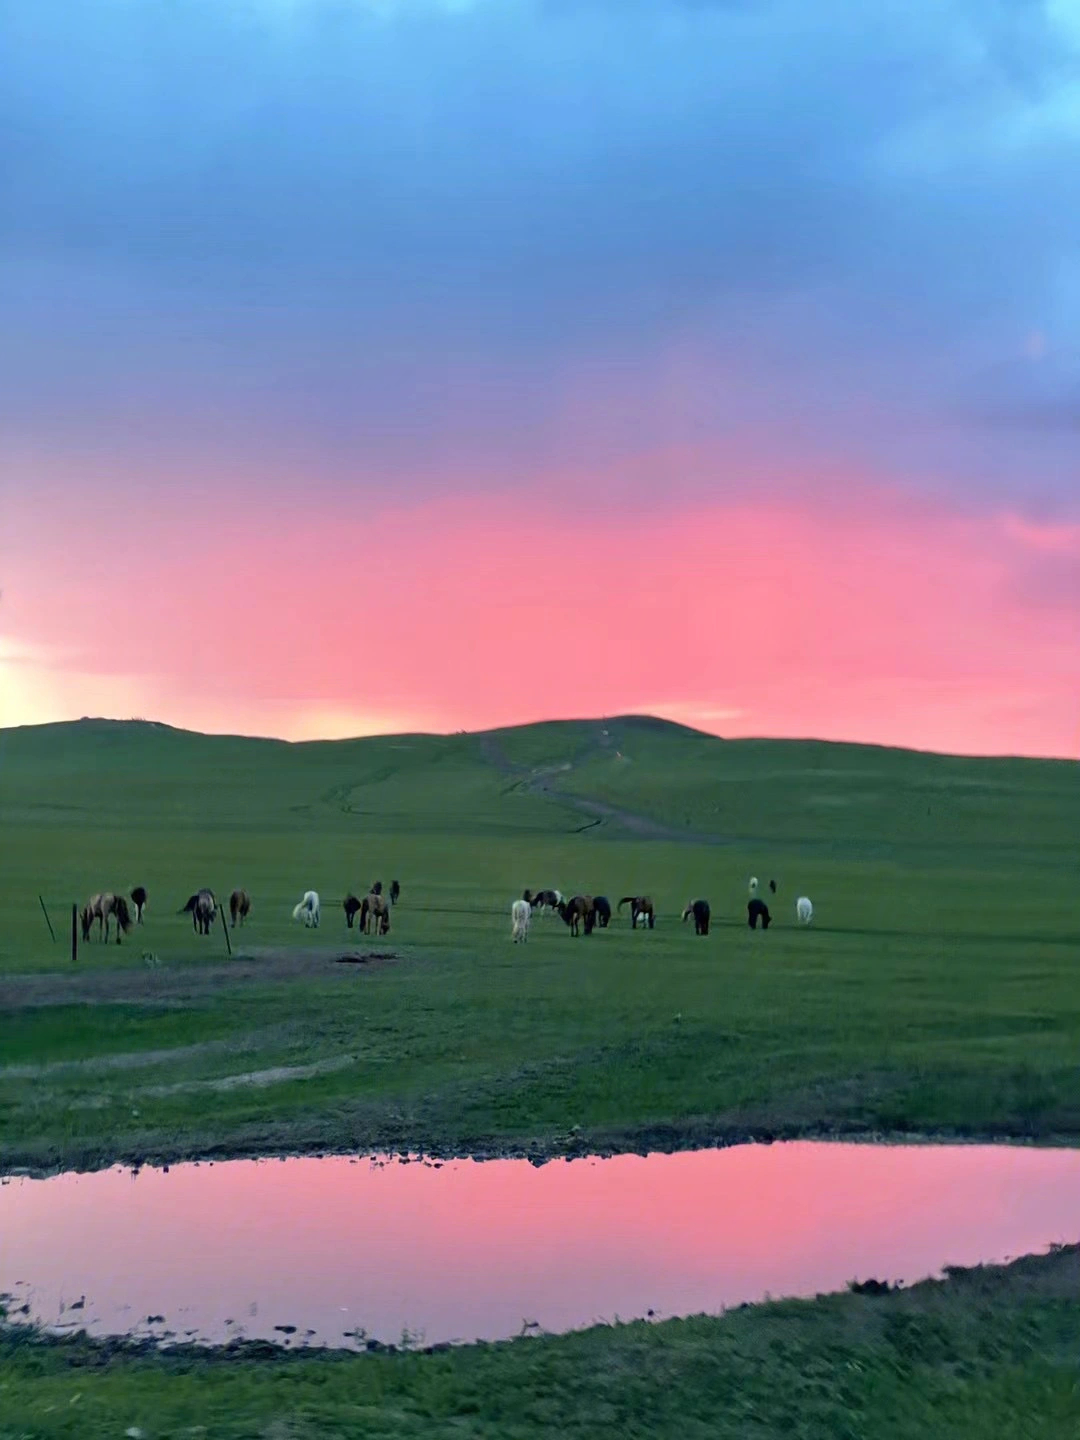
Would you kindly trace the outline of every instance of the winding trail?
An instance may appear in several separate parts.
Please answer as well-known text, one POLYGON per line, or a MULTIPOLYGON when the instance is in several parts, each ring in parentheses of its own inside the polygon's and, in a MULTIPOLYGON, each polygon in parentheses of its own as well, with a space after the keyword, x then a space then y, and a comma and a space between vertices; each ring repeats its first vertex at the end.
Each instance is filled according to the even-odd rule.
POLYGON ((539 796, 586 817, 590 823, 575 827, 573 833, 583 833, 611 822, 620 826, 630 834, 642 839, 721 846, 734 843, 728 838, 675 827, 608 803, 568 793, 556 784, 556 777, 570 773, 577 767, 598 755, 613 748, 621 750, 624 743, 608 725, 606 735, 601 733, 581 746, 570 761, 552 765, 532 767, 512 761, 498 740, 492 734, 479 737, 480 755, 487 763, 514 782, 511 788, 539 796))

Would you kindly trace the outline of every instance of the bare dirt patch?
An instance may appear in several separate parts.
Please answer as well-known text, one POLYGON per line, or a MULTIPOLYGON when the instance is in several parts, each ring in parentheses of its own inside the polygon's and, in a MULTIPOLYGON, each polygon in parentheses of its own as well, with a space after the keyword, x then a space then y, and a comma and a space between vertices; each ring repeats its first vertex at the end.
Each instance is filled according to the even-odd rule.
POLYGON ((0 981, 0 1010, 71 1004, 125 1004, 157 1006, 190 1003, 246 983, 280 982, 347 973, 338 967, 338 961, 349 961, 349 968, 369 973, 400 957, 394 952, 344 952, 334 949, 288 949, 259 948, 244 951, 233 959, 207 965, 162 965, 150 968, 133 957, 131 969, 84 970, 4 976, 0 981))
POLYGON ((220 1077, 171 1083, 166 1085, 140 1087, 140 1094, 152 1097, 160 1097, 204 1091, 225 1092, 246 1086, 261 1087, 290 1081, 307 1079, 349 1068, 359 1060, 359 1056, 348 1054, 302 1065, 271 1067, 256 1071, 240 1072, 220 1077))

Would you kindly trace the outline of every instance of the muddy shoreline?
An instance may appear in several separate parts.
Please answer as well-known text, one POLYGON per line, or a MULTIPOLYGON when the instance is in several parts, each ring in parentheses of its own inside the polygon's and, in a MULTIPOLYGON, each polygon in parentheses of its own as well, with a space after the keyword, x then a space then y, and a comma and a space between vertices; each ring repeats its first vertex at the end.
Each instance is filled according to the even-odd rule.
POLYGON ((333 1158, 367 1160, 393 1158, 412 1163, 522 1159, 536 1166, 559 1160, 674 1153, 799 1141, 890 1146, 1005 1145, 1066 1150, 1080 1146, 1080 1135, 1052 1130, 1019 1132, 1008 1128, 956 1128, 933 1130, 870 1130, 856 1123, 824 1126, 796 1122, 766 1126, 714 1125, 705 1123, 643 1127, 637 1131, 582 1133, 526 1141, 491 1138, 457 1142, 420 1135, 374 1135, 361 1141, 299 1136, 264 1143, 196 1138, 168 1143, 123 1144, 105 1154, 90 1146, 75 1146, 61 1157, 44 1157, 39 1152, 14 1149, 0 1156, 0 1182, 14 1178, 48 1179, 61 1174, 90 1174, 116 1167, 165 1169, 175 1165, 237 1161, 333 1158))

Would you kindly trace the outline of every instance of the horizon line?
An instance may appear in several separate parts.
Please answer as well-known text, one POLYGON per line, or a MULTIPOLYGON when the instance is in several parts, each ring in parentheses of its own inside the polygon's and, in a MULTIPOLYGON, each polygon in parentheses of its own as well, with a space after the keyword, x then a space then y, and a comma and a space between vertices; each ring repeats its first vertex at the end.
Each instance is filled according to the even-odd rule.
POLYGON ((1020 752, 988 751, 951 751, 905 745, 889 745, 872 741, 829 739, 808 735, 800 737, 763 735, 729 737, 648 712, 626 712, 608 716, 559 716, 475 729, 435 730, 408 730, 327 737, 310 737, 296 740, 274 735, 197 729, 147 717, 92 716, 0 726, 0 736, 18 732, 51 730, 89 725, 143 726, 201 738, 244 740, 299 748, 307 746, 351 744, 365 740, 448 739, 467 736, 478 737, 545 726, 570 725, 596 725, 643 721, 728 745, 779 744, 852 748, 959 760, 1010 761, 1049 764, 1078 764, 1080 757, 1068 755, 1031 755, 1020 752))

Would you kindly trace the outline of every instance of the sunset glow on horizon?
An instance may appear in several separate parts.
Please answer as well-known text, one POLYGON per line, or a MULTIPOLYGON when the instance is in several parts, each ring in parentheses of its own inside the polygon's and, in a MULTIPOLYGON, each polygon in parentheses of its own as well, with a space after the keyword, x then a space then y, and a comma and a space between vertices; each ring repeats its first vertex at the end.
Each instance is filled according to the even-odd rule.
POLYGON ((1080 757, 1080 497, 1075 443, 1080 372, 1074 169, 1080 107, 1068 79, 1080 39, 1062 5, 1027 11, 955 0, 880 7, 830 0, 810 28, 800 4, 614 6, 609 0, 399 0, 388 4, 195 0, 188 6, 59 0, 39 10, 0 0, 0 83, 10 111, 4 154, 10 202, 0 217, 0 284, 8 343, 0 347, 0 727, 100 715, 291 739, 487 728, 546 719, 648 712, 724 736, 813 737, 969 753, 1080 757))

